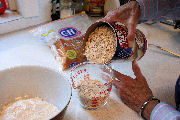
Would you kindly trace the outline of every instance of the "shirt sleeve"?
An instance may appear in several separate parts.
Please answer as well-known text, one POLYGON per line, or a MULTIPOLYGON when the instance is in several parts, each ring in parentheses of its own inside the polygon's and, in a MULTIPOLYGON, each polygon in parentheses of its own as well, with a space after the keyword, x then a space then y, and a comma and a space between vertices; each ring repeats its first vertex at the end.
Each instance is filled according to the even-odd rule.
POLYGON ((180 0, 137 0, 137 1, 139 4, 141 8, 141 16, 140 20, 142 21, 149 20, 155 21, 168 20, 176 20, 180 19, 180 0))
POLYGON ((163 102, 162 102, 158 104, 157 104, 153 110, 150 117, 150 120, 180 120, 180 112, 179 112, 171 106, 163 102))

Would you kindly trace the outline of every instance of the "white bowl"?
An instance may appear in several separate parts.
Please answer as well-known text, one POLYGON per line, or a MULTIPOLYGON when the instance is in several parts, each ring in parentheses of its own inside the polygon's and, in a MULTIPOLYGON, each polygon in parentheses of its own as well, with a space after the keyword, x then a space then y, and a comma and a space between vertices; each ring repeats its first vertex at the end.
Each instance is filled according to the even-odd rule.
POLYGON ((34 97, 39 97, 48 102, 58 107, 58 108, 60 112, 55 116, 51 119, 59 119, 60 115, 65 111, 65 109, 69 103, 71 96, 72 91, 71 90, 71 86, 67 79, 66 79, 61 75, 57 72, 48 68, 37 66, 24 66, 20 67, 17 67, 1 71, 0 72, 0 111, 4 105, 12 102, 18 97, 22 97, 27 96, 31 98, 34 97))

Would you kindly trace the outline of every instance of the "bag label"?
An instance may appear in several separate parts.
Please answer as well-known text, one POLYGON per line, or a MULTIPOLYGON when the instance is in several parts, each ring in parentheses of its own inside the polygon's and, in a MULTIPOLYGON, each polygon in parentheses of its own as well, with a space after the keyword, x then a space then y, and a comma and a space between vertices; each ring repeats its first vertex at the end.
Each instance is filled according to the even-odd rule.
POLYGON ((69 59, 74 59, 78 56, 77 55, 76 51, 72 50, 68 50, 66 54, 69 59))
POLYGON ((72 38, 77 36, 81 34, 82 33, 75 28, 71 27, 65 27, 67 28, 63 28, 58 31, 59 35, 66 38, 72 38))

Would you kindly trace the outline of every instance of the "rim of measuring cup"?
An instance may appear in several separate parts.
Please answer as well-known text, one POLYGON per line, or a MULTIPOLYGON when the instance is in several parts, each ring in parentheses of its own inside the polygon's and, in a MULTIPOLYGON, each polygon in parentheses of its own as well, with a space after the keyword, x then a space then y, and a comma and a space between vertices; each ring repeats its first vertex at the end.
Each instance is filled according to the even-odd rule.
MULTIPOLYGON (((88 62, 90 61, 87 61, 83 62, 79 64, 78 64, 71 69, 70 77, 72 86, 75 90, 77 88, 73 83, 72 85, 73 81, 72 72, 77 68, 81 66, 89 64, 93 64, 94 63, 88 62)), ((110 70, 111 73, 112 71, 113 76, 112 74, 112 79, 107 82, 106 81, 106 85, 109 85, 111 82, 112 84, 112 82, 115 78, 115 74, 111 66, 109 65, 111 64, 106 64, 108 63, 104 64, 94 64, 95 65, 101 65, 106 67, 106 69, 110 70)))

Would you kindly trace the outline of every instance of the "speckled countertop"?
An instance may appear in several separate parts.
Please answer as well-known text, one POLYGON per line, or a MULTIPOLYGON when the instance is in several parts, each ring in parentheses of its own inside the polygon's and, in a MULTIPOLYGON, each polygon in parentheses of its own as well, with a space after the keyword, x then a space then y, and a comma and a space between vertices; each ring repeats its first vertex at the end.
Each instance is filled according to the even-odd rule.
MULTIPOLYGON (((30 28, 11 33, 0 35, 0 71, 11 67, 25 65, 34 65, 45 66, 54 69, 59 70, 60 74, 69 79, 69 71, 64 72, 59 69, 60 65, 55 59, 49 48, 40 40, 32 36, 28 31, 33 28, 30 28)), ((155 47, 149 46, 146 54, 138 63, 152 90, 155 96, 161 100, 169 104, 174 106, 174 89, 175 83, 177 79, 180 74, 180 59, 172 55, 166 53, 160 50, 155 47)), ((141 119, 138 114, 133 111, 123 104, 115 92, 115 88, 113 88, 108 102, 105 106, 100 109, 89 111, 91 110, 84 110, 78 103, 77 98, 73 95, 63 120, 137 120, 141 119)), ((158 24, 149 25, 145 24, 138 25, 138 28, 143 31, 147 38, 149 43, 157 44, 174 52, 180 54, 180 30, 175 30, 170 26, 158 23, 158 24)), ((117 70, 123 73, 134 77, 131 66, 131 62, 123 62, 119 63, 112 63, 112 67, 117 70)))

